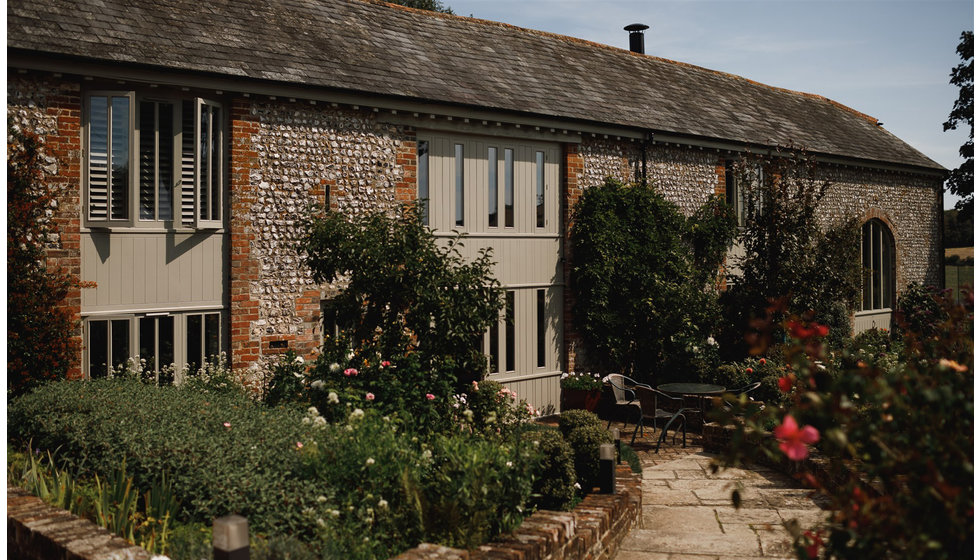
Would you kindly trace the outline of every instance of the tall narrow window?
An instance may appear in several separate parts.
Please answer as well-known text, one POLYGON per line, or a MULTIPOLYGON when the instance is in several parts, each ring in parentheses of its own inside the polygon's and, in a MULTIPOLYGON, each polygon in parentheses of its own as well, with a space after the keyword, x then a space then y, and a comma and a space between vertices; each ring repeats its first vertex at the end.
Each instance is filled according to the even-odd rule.
POLYGON ((139 192, 140 220, 173 220, 174 154, 175 149, 174 128, 174 105, 170 103, 143 101, 140 105, 139 192))
POLYGON ((88 187, 88 218, 93 221, 128 220, 130 195, 130 96, 93 96, 89 98, 88 187))
POLYGON ((504 171, 505 177, 504 194, 505 216, 505 227, 514 227, 514 158, 513 149, 507 148, 504 151, 504 171))
POLYGON ((195 178, 197 215, 196 213, 196 226, 215 227, 220 225, 221 215, 222 178, 221 146, 223 134, 221 109, 218 105, 198 99, 196 104, 197 118, 195 133, 197 140, 197 166, 195 178))
POLYGON ((540 368, 546 366, 546 327, 545 302, 545 289, 538 289, 536 292, 536 346, 537 360, 536 365, 540 368))
POLYGON ((516 370, 516 358, 515 354, 516 346, 515 303, 515 291, 507 291, 505 299, 505 349, 506 371, 510 372, 516 370))
POLYGON ((192 374, 209 360, 217 356, 220 352, 220 313, 208 313, 206 314, 195 314, 187 315, 186 322, 186 361, 192 374))
POLYGON ((459 227, 464 226, 464 157, 463 144, 455 144, 455 225, 459 227))
POLYGON ((500 342, 499 321, 495 321, 490 325, 489 338, 490 372, 491 373, 499 373, 499 348, 500 342))
POLYGON ((174 316, 165 315, 143 317, 139 319, 139 357, 144 360, 146 370, 157 373, 159 385, 173 384, 173 366, 175 361, 174 354, 174 316))
POLYGON ((418 162, 417 167, 418 197, 421 202, 420 205, 421 218, 424 225, 429 225, 429 141, 418 141, 418 162))
POLYGON ((894 295, 894 268, 895 264, 894 241, 886 225, 881 220, 873 219, 865 223, 862 228, 862 265, 865 270, 862 294, 862 310, 866 311, 891 308, 894 295))
POLYGON ((497 171, 497 147, 489 147, 488 152, 488 227, 498 227, 498 194, 497 171))
POLYGON ((87 322, 88 340, 89 376, 93 378, 107 377, 113 369, 125 366, 130 356, 130 321, 126 319, 118 319, 114 320, 93 320, 87 322))
POLYGON ((544 151, 536 151, 536 193, 535 197, 536 221, 536 227, 541 228, 545 227, 545 176, 544 151))

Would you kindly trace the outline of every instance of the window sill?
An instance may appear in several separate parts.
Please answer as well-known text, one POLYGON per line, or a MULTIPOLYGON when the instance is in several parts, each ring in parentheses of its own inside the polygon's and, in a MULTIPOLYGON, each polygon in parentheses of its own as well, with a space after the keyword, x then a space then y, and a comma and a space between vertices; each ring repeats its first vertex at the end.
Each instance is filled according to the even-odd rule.
POLYGON ((892 308, 881 308, 883 309, 864 310, 855 312, 855 317, 860 317, 874 315, 879 315, 892 312, 892 308))
POLYGON ((178 234, 186 234, 207 233, 222 234, 227 232, 226 228, 206 227, 199 228, 187 227, 173 228, 175 227, 149 227, 127 226, 89 226, 80 228, 80 233, 121 233, 138 234, 142 233, 151 234, 171 233, 178 234))

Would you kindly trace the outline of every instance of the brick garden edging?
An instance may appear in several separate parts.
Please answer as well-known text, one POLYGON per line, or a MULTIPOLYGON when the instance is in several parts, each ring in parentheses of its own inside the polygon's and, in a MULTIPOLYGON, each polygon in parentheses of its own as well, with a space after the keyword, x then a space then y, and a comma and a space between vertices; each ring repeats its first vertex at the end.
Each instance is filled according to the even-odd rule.
POLYGON ((589 494, 571 512, 539 511, 526 518, 520 527, 512 532, 498 536, 495 540, 470 551, 428 544, 422 544, 397 556, 394 560, 606 560, 614 556, 624 538, 641 520, 642 504, 641 475, 632 473, 626 464, 617 467, 617 490, 615 494, 589 494))
POLYGON ((90 521, 49 505, 21 488, 13 486, 7 486, 7 558, 18 560, 149 560, 150 554, 141 547, 132 545, 90 521))

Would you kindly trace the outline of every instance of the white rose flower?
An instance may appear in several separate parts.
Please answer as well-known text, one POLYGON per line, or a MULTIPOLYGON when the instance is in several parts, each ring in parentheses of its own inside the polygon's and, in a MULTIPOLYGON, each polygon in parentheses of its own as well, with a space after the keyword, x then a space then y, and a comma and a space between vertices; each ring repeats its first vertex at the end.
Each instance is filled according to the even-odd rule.
POLYGON ((364 414, 363 410, 359 408, 355 408, 357 409, 354 409, 350 416, 352 420, 357 420, 363 418, 364 414))
POLYGON ((339 402, 339 397, 337 393, 332 391, 328 394, 328 402, 334 404, 338 404, 339 402))
POLYGON ((388 503, 386 500, 382 499, 378 501, 378 508, 381 509, 387 509, 388 507, 388 503))
POLYGON ((365 464, 368 466, 375 464, 375 460, 372 458, 368 458, 365 464))
POLYGON ((294 361, 294 363, 299 364, 304 364, 305 362, 304 358, 301 356, 297 355, 294 361))
POLYGON ((313 425, 316 427, 321 428, 326 426, 326 422, 325 418, 321 416, 317 416, 317 417, 313 419, 313 425))
POLYGON ((315 390, 322 390, 325 384, 322 380, 314 380, 311 384, 311 388, 315 390))
POLYGON ((326 502, 327 500, 327 498, 325 496, 321 495, 317 497, 317 502, 322 503, 326 502))
POLYGON ((332 373, 337 373, 341 371, 341 367, 338 363, 334 362, 329 365, 329 371, 332 373))
POLYGON ((311 416, 318 416, 319 412, 317 408, 312 406, 310 408, 309 406, 307 413, 311 416))

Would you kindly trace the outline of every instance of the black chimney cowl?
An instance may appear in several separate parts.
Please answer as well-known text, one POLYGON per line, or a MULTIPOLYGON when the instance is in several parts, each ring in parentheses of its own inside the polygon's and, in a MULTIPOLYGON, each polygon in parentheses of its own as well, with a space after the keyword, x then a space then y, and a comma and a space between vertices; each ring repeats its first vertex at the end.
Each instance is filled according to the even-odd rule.
POLYGON ((629 31, 630 51, 641 54, 645 54, 643 31, 650 28, 647 25, 639 23, 634 23, 624 27, 624 30, 629 31))

